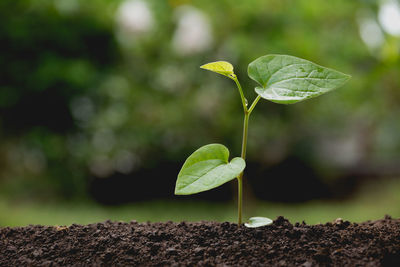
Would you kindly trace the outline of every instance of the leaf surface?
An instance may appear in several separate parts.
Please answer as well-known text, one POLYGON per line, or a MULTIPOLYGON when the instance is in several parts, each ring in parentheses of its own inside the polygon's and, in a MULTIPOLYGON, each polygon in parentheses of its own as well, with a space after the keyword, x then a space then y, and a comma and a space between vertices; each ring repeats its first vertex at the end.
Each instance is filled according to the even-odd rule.
POLYGON ((350 76, 335 70, 320 66, 310 61, 292 56, 282 55, 267 55, 259 58, 249 64, 248 69, 248 74, 250 78, 257 82, 260 86, 255 88, 256 93, 263 98, 276 103, 287 104, 291 104, 321 95, 343 85, 350 77, 350 76))
POLYGON ((228 77, 231 78, 233 78, 230 76, 234 75, 233 67, 229 62, 223 61, 216 61, 218 62, 213 62, 200 66, 200 68, 214 72, 215 72, 228 77))
POLYGON ((233 158, 229 163, 229 150, 224 146, 220 144, 209 144, 200 148, 188 157, 178 175, 176 183, 175 192, 176 195, 188 195, 197 193, 215 188, 237 177, 245 168, 245 161, 239 157, 233 158))

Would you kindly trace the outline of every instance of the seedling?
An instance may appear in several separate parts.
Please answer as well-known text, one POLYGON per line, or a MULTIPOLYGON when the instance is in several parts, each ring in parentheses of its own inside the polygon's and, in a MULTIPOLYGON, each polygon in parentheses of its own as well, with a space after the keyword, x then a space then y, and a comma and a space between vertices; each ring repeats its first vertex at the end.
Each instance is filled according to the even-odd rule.
MULTIPOLYGON (((244 119, 241 157, 236 157, 229 161, 229 151, 223 144, 211 144, 201 147, 188 157, 178 175, 175 190, 175 195, 189 195, 212 189, 236 178, 238 182, 238 225, 242 224, 242 187, 243 173, 246 165, 245 161, 248 135, 248 125, 250 115, 261 98, 280 104, 292 104, 321 95, 341 86, 348 80, 350 76, 329 68, 323 67, 304 59, 286 55, 266 55, 255 60, 248 65, 248 76, 259 84, 255 89, 257 96, 249 107, 241 86, 234 72, 233 67, 229 62, 221 61, 209 63, 201 66, 201 68, 223 75, 233 80, 237 85, 241 99, 244 113, 244 119)), ((270 219, 262 217, 253 217, 245 225, 249 227, 257 227, 273 223, 270 219)))

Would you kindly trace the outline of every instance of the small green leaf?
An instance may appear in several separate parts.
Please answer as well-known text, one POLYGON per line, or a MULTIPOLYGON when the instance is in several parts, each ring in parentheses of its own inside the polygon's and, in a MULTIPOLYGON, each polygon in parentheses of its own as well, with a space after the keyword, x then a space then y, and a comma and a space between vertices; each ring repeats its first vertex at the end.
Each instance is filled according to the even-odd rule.
POLYGON ((216 61, 218 62, 213 62, 200 66, 200 68, 214 72, 215 72, 228 77, 230 78, 234 77, 233 67, 229 62, 223 61, 216 61))
POLYGON ((229 163, 229 150, 224 146, 220 144, 209 144, 200 148, 188 157, 178 175, 176 183, 175 192, 176 195, 188 195, 197 193, 215 188, 237 177, 245 168, 245 161, 239 157, 234 158, 229 163))
POLYGON ((248 74, 250 78, 259 83, 262 87, 256 87, 255 90, 261 97, 276 103, 286 104, 290 104, 294 103, 318 96, 341 86, 350 78, 350 76, 332 69, 326 68, 306 60, 292 56, 282 55, 267 55, 259 58, 249 64, 248 69, 248 74))
POLYGON ((270 218, 260 217, 251 217, 248 223, 245 223, 245 226, 249 228, 253 228, 270 225, 273 223, 273 220, 269 219, 270 218))

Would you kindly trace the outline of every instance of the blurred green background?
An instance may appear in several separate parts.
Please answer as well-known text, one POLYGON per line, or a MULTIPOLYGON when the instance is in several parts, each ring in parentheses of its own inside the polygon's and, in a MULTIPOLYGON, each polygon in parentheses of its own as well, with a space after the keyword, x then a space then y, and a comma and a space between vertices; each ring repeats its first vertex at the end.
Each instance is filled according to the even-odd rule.
POLYGON ((293 221, 324 222, 340 217, 354 221, 380 218, 387 214, 400 217, 400 3, 396 0, 335 0, 329 1, 307 0, 249 0, 245 1, 211 0, 127 0, 123 1, 97 0, 1 0, 0 8, 0 226, 35 223, 48 224, 86 223, 109 219, 118 220, 158 221, 202 220, 235 221, 235 183, 197 196, 174 198, 173 192, 176 175, 185 158, 197 148, 208 143, 221 143, 229 147, 232 155, 240 155, 242 128, 242 109, 238 92, 231 80, 199 69, 201 64, 222 59, 231 62, 249 100, 253 100, 255 83, 247 77, 247 64, 260 56, 273 53, 294 55, 352 75, 352 79, 342 88, 316 99, 289 106, 260 101, 250 120, 246 184, 245 215, 273 217, 283 215, 293 221))

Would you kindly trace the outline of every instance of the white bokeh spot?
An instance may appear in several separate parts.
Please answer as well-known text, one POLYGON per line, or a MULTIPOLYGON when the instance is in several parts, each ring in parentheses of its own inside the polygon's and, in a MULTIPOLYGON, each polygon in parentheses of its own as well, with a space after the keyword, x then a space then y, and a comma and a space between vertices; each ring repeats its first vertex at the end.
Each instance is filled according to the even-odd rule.
POLYGON ((124 31, 134 34, 142 34, 151 31, 154 25, 154 20, 153 15, 146 1, 140 0, 128 0, 123 2, 122 2, 117 11, 116 18, 117 22, 124 31))
POLYGON ((367 45, 370 50, 375 50, 381 48, 385 40, 383 33, 379 25, 374 18, 364 18, 359 20, 360 34, 361 38, 366 45, 367 45))
POLYGON ((177 54, 184 55, 193 54, 205 51, 211 46, 212 42, 212 33, 210 24, 208 19, 203 12, 193 7, 189 6, 182 6, 176 10, 177 20, 177 28, 175 32, 172 40, 172 44, 173 48, 177 54))
POLYGON ((398 1, 394 0, 386 0, 381 3, 378 14, 378 18, 379 22, 384 30, 386 32, 391 35, 396 36, 400 36, 400 5, 398 1))

